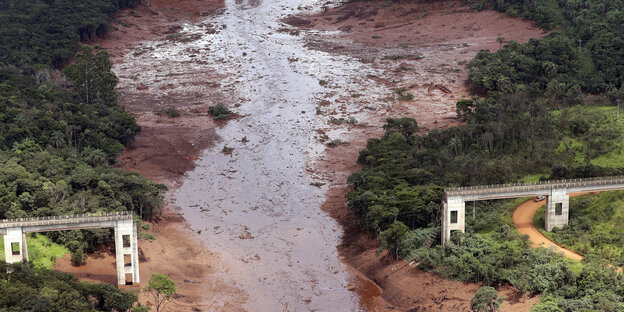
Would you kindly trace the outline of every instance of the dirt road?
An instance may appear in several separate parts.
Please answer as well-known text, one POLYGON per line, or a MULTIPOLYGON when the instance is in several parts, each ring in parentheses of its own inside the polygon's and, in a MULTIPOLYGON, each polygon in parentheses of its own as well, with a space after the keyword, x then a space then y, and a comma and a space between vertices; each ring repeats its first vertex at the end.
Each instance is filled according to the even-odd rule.
POLYGON ((558 245, 547 238, 536 229, 533 224, 533 217, 537 210, 545 204, 545 200, 538 202, 531 200, 529 200, 517 207, 512 216, 514 224, 515 224, 521 234, 528 235, 532 243, 533 247, 542 247, 547 248, 562 254, 567 257, 578 261, 582 260, 582 256, 570 250, 564 248, 558 245))

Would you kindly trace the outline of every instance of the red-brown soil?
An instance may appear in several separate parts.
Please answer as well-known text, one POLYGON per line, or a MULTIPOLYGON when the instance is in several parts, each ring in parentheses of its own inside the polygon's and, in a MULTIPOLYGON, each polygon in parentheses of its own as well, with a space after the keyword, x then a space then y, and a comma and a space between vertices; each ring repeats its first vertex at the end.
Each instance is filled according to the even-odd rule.
MULTIPOLYGON (((125 152, 118 159, 117 167, 142 174, 147 178, 173 188, 186 171, 191 170, 200 151, 214 143, 217 138, 214 130, 217 126, 206 112, 209 105, 213 105, 213 99, 222 99, 219 82, 220 77, 213 71, 183 73, 175 77, 163 78, 159 85, 144 85, 137 74, 145 68, 125 66, 124 57, 143 48, 138 43, 147 40, 165 40, 166 36, 177 33, 185 22, 217 12, 223 5, 222 0, 149 0, 137 8, 120 12, 117 16, 118 23, 113 25, 118 29, 96 43, 110 52, 116 74, 120 77, 120 104, 135 117, 142 130, 128 146, 125 152), (177 89, 194 83, 197 76, 202 78, 201 92, 185 94, 177 89), (182 113, 178 118, 157 115, 158 111, 168 107, 175 107, 182 113)), ((139 240, 141 285, 128 287, 133 292, 146 285, 152 273, 162 273, 168 275, 178 286, 177 296, 168 304, 170 311, 239 311, 246 300, 245 294, 232 285, 226 285, 219 279, 211 275, 215 270, 228 271, 227 266, 218 256, 207 250, 172 204, 167 194, 166 203, 161 214, 150 223, 153 228, 149 231, 158 238, 153 241, 139 240)), ((82 280, 117 284, 114 251, 103 251, 89 256, 85 265, 75 267, 70 264, 69 255, 57 260, 54 269, 74 274, 82 280)), ((139 298, 143 304, 149 304, 150 298, 142 293, 139 298)))
MULTIPOLYGON (((345 262, 351 266, 360 278, 360 283, 352 288, 361 295, 361 304, 370 311, 469 311, 470 300, 480 285, 447 280, 409 266, 403 261, 392 260, 385 252, 378 254, 379 245, 374 235, 361 231, 345 204, 345 195, 349 189, 345 180, 349 174, 359 169, 356 160, 358 151, 365 147, 366 139, 381 136, 380 126, 386 117, 408 116, 416 118, 423 134, 434 128, 444 128, 462 124, 455 118, 454 107, 456 100, 471 95, 466 84, 468 70, 463 66, 482 49, 499 49, 498 36, 523 42, 535 37, 541 37, 544 33, 531 22, 510 18, 492 11, 474 12, 456 2, 437 2, 433 4, 415 3, 394 4, 388 8, 383 1, 356 1, 314 15, 287 18, 285 22, 298 27, 323 30, 340 30, 339 35, 318 33, 308 36, 308 46, 328 52, 349 55, 384 71, 384 76, 369 78, 390 89, 403 88, 414 95, 414 101, 399 101, 394 98, 386 111, 373 113, 371 127, 350 127, 348 137, 349 145, 328 149, 326 156, 318 165, 318 170, 329 174, 330 187, 323 208, 342 224, 345 232, 339 251, 345 262)), ((499 289, 499 295, 509 298, 503 303, 501 311, 528 311, 531 306, 539 301, 538 297, 518 296, 512 287, 506 286, 499 289)))
MULTIPOLYGON (((569 258, 579 261, 584 257, 576 253, 559 245, 545 237, 533 224, 533 217, 537 210, 545 204, 545 200, 538 202, 531 200, 529 200, 517 207, 512 216, 513 221, 519 232, 524 235, 528 235, 533 247, 544 247, 560 253, 569 258)), ((570 196, 578 196, 585 193, 578 193, 570 196)))

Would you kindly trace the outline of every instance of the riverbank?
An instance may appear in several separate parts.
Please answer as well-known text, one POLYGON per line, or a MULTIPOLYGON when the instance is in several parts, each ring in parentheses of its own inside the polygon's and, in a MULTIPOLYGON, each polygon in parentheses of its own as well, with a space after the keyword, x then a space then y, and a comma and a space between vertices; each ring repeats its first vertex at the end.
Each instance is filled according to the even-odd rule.
MULTIPOLYGON (((138 173, 155 182, 164 184, 169 188, 161 214, 152 220, 150 233, 156 236, 154 241, 139 240, 139 252, 141 264, 141 286, 126 287, 133 292, 146 285, 152 273, 163 273, 170 277, 178 287, 177 294, 169 304, 177 311, 240 311, 242 305, 247 299, 245 294, 237 288, 214 276, 215 271, 228 271, 227 263, 216 254, 206 248, 178 211, 171 197, 172 190, 176 188, 185 173, 192 169, 200 152, 218 140, 215 130, 217 126, 207 114, 208 104, 200 93, 183 96, 176 94, 177 87, 191 85, 200 73, 196 72, 184 72, 168 75, 171 68, 163 64, 161 78, 141 79, 136 75, 152 65, 146 64, 128 63, 126 58, 140 55, 148 50, 142 43, 149 40, 159 41, 166 44, 178 39, 176 35, 186 24, 221 12, 225 3, 219 0, 184 1, 162 0, 149 0, 137 7, 120 12, 112 25, 114 30, 105 38, 98 40, 97 44, 109 52, 116 73, 119 78, 120 105, 133 115, 142 129, 118 159, 117 166, 126 170, 138 173), (159 112, 170 107, 176 108, 181 116, 176 118, 168 117, 159 112), (218 303, 213 301, 214 297, 219 297, 218 303)), ((89 256, 86 264, 78 267, 72 266, 68 255, 59 259, 53 268, 60 271, 71 273, 83 280, 116 284, 115 257, 109 250, 101 250, 89 256)), ((202 68, 201 73, 201 91, 214 98, 220 97, 219 81, 222 77, 213 70, 202 68)), ((139 300, 144 304, 149 304, 151 298, 142 293, 139 300)), ((205 31, 212 31, 209 25, 205 31)))
MULTIPOLYGON (((367 120, 370 127, 349 127, 347 139, 350 144, 327 150, 326 158, 318 164, 319 171, 328 173, 329 189, 323 209, 331 214, 343 227, 345 232, 339 251, 345 262, 364 276, 357 289, 370 311, 422 309, 426 311, 469 311, 469 302, 480 285, 450 281, 408 266, 406 262, 393 260, 384 253, 378 254, 379 245, 374 235, 360 230, 353 216, 345 206, 345 196, 349 189, 346 182, 348 175, 360 168, 356 163, 358 152, 365 147, 367 139, 382 136, 381 127, 386 117, 415 117, 423 133, 462 124, 455 117, 455 101, 471 96, 466 84, 468 73, 464 65, 482 49, 496 50, 500 45, 497 41, 498 37, 525 42, 534 37, 540 37, 546 34, 533 23, 511 18, 492 11, 476 12, 460 6, 457 1, 431 4, 415 3, 360 2, 356 1, 309 16, 291 17, 285 21, 301 29, 328 31, 332 34, 314 32, 306 37, 308 47, 338 54, 351 56, 380 70, 384 74, 367 77, 390 90, 400 90, 413 95, 413 100, 400 102, 398 94, 388 100, 388 110, 371 112, 367 120), (371 281, 377 287, 370 287, 371 281)), ((501 287, 498 294, 509 299, 503 303, 502 311, 527 311, 539 298, 518 297, 512 287, 501 287)))

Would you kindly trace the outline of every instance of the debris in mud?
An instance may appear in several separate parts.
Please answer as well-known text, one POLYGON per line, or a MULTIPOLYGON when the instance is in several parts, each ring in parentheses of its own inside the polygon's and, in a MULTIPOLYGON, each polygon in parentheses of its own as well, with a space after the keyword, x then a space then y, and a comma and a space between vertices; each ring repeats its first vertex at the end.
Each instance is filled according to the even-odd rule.
POLYGON ((256 254, 252 257, 247 259, 241 258, 240 260, 245 263, 249 263, 257 261, 258 261, 262 258, 257 254, 256 254))
POLYGON ((290 16, 288 17, 283 19, 282 22, 295 27, 309 26, 311 25, 311 21, 301 18, 294 16, 290 16))
POLYGON ((452 93, 452 91, 448 88, 442 85, 438 84, 436 84, 435 87, 445 93, 452 93))
POLYGON ((174 33, 176 34, 171 34, 166 36, 164 40, 166 41, 179 42, 188 42, 195 41, 201 39, 203 35, 198 33, 190 34, 178 33, 174 33))
POLYGON ((244 239, 252 239, 256 238, 249 232, 248 231, 244 231, 244 233, 238 236, 238 238, 243 240, 244 239))
POLYGON ((336 147, 340 145, 348 145, 349 143, 349 142, 338 139, 334 139, 327 143, 326 146, 331 147, 336 147))
POLYGON ((172 25, 174 26, 170 26, 167 30, 163 32, 163 34, 168 34, 166 35, 178 33, 179 31, 183 29, 183 27, 179 25, 172 25))

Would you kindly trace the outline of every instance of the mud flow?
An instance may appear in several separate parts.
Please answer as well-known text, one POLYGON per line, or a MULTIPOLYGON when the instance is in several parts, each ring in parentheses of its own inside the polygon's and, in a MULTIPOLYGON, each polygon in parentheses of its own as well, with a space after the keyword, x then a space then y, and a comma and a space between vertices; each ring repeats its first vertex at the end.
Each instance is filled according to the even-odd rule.
MULTIPOLYGON (((343 88, 342 92, 357 92, 364 86, 377 95, 375 84, 361 83, 374 70, 350 58, 307 49, 298 35, 284 30, 280 18, 299 12, 298 7, 319 7, 314 2, 238 0, 226 2, 226 9, 222 15, 209 21, 217 31, 208 35, 202 25, 187 25, 179 35, 198 39, 176 45, 163 45, 150 52, 155 58, 170 58, 172 63, 191 57, 183 51, 193 51, 193 58, 209 64, 220 64, 217 69, 228 76, 220 84, 231 86, 232 109, 242 116, 217 129, 221 142, 203 152, 174 194, 175 200, 193 230, 199 233, 206 246, 228 262, 227 270, 215 274, 237 286, 249 296, 244 308, 250 311, 302 311, 311 310, 334 311, 356 311, 359 305, 356 293, 347 289, 350 278, 337 253, 336 247, 341 239, 342 231, 336 222, 319 208, 325 198, 323 190, 317 186, 309 164, 322 155, 325 145, 316 138, 316 125, 326 123, 323 117, 317 117, 316 105, 323 100, 331 100, 338 95, 327 94, 328 87, 343 88)), ((212 306, 218 306, 229 299, 216 296, 209 298, 212 306)), ((354 114, 362 108, 352 108, 354 114)))

